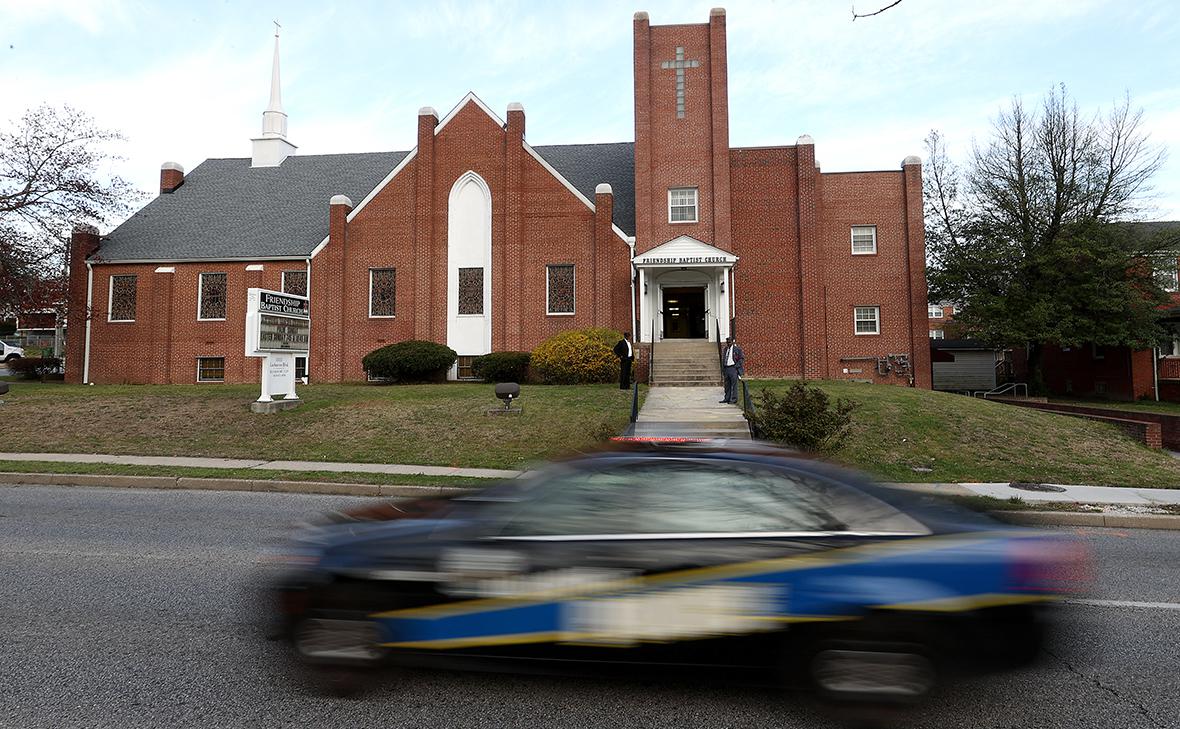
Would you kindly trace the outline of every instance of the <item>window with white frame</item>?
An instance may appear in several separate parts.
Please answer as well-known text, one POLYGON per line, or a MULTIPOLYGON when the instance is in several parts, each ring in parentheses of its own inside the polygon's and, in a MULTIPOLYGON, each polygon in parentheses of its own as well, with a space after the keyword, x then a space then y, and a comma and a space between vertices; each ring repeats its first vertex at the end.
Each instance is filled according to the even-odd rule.
POLYGON ((198 305, 198 320, 224 320, 226 315, 227 274, 223 273, 200 273, 199 278, 198 305))
POLYGON ((928 310, 928 314, 929 318, 943 318, 944 314, 942 306, 938 305, 929 305, 928 310))
POLYGON ((396 316, 396 268, 372 268, 368 270, 370 274, 369 305, 369 316, 373 318, 387 318, 396 316))
POLYGON ((546 292, 547 304, 547 313, 551 315, 571 315, 575 313, 575 268, 573 264, 561 264, 546 266, 547 280, 547 288, 546 292))
POLYGON ((876 225, 851 226, 851 251, 853 255, 869 255, 877 253, 876 225))
POLYGON ((1154 275, 1156 283, 1166 292, 1173 293, 1180 290, 1180 281, 1178 281, 1178 262, 1176 258, 1168 257, 1157 259, 1154 269, 1154 275))
POLYGON ((856 335, 872 335, 880 333, 880 307, 876 306, 863 306, 854 308, 855 332, 856 335))
POLYGON ((669 223, 693 223, 698 222, 698 188, 672 188, 668 190, 669 212, 669 223))
POLYGON ((225 357, 197 357, 197 382, 224 382, 225 376, 225 357))
POLYGON ((945 333, 943 329, 933 329, 929 331, 929 337, 932 339, 945 339, 945 333))
POLYGON ((108 322, 130 322, 135 321, 137 304, 137 275, 113 275, 109 281, 108 304, 108 322))

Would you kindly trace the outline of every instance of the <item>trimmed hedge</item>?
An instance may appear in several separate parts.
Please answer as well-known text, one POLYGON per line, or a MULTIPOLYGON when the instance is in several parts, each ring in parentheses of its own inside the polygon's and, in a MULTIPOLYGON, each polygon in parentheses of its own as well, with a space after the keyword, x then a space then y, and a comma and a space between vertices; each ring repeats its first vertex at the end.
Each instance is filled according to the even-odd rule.
POLYGON ((540 382, 547 384, 575 384, 609 382, 619 379, 619 361, 613 352, 613 347, 622 337, 618 331, 599 327, 579 330, 569 330, 550 337, 533 350, 530 362, 533 373, 540 382))
POLYGON ((527 380, 528 368, 531 356, 529 352, 495 352, 474 358, 472 365, 473 374, 487 382, 497 383, 506 382, 512 382, 521 383, 527 380))
POLYGON ((384 346, 366 355, 362 361, 363 368, 370 378, 401 382, 439 381, 445 378, 447 370, 453 365, 458 356, 451 348, 433 342, 417 340, 410 340, 384 346))
POLYGON ((49 375, 57 373, 61 370, 62 362, 61 358, 45 357, 19 357, 7 363, 8 368, 27 379, 39 379, 49 375))

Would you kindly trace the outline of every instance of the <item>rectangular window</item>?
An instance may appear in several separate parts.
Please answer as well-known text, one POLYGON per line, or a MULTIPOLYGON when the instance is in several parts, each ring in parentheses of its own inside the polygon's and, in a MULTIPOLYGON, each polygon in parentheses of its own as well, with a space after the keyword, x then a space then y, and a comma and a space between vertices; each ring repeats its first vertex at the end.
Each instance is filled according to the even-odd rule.
POLYGON ((282 282, 281 286, 283 294, 284 293, 300 296, 307 296, 307 270, 286 270, 282 272, 282 282))
POLYGON ((224 382, 225 368, 225 357, 199 357, 197 360, 197 382, 224 382))
POLYGON ((698 188, 673 188, 668 190, 669 210, 669 223, 693 223, 698 222, 698 188))
POLYGON ((1091 346, 1093 359, 1105 359, 1105 347, 1092 343, 1091 346))
POLYGON ((851 226, 851 253, 854 255, 868 255, 877 253, 876 226, 870 225, 866 226, 851 226))
POLYGON ((295 376, 297 380, 306 380, 307 376, 307 357, 303 356, 297 356, 295 359, 295 376))
POLYGON ((928 314, 929 318, 943 318, 944 316, 943 308, 939 305, 930 305, 928 308, 928 314))
POLYGON ((575 313, 575 268, 573 264, 547 265, 547 313, 553 315, 571 315, 575 313))
POLYGON ((484 311, 484 269, 480 267, 458 269, 458 315, 482 315, 484 311))
POLYGON ((473 361, 476 356, 467 356, 461 355, 457 357, 457 380, 474 380, 479 379, 474 375, 473 368, 473 361))
POLYGON ((108 312, 108 322, 130 322, 136 320, 136 311, 137 275, 115 275, 110 278, 109 287, 108 312))
POLYGON ((940 329, 934 329, 929 331, 929 335, 931 339, 944 339, 945 335, 944 330, 940 329))
POLYGON ((880 307, 872 306, 867 307, 855 307, 855 335, 871 335, 880 333, 879 324, 879 315, 880 307))
POLYGON ((199 278, 198 305, 198 320, 224 320, 226 315, 227 274, 223 273, 200 273, 199 278))
POLYGON ((370 276, 369 301, 369 316, 374 318, 381 317, 396 317, 396 268, 373 268, 369 270, 370 276))
POLYGON ((1173 293, 1180 290, 1180 281, 1178 281, 1178 272, 1177 259, 1173 258, 1161 258, 1156 263, 1154 271, 1155 282, 1166 292, 1173 293))

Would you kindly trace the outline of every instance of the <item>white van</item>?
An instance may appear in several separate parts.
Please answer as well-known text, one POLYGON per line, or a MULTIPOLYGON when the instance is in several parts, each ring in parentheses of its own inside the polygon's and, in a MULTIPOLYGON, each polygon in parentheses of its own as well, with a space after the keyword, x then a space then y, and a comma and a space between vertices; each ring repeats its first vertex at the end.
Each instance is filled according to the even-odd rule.
POLYGON ((24 356, 24 351, 22 348, 0 341, 0 361, 7 363, 13 360, 24 356))

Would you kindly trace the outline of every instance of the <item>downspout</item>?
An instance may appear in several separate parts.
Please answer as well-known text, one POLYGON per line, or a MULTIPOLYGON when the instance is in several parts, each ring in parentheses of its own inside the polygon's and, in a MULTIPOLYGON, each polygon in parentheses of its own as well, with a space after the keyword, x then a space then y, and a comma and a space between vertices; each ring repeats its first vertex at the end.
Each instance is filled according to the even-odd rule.
MULTIPOLYGON (((311 368, 311 346, 312 328, 309 320, 308 333, 308 350, 305 359, 305 376, 306 382, 310 382, 311 378, 310 374, 311 368)), ((309 299, 308 310, 310 315, 311 277, 311 257, 309 256, 305 261, 306 270, 305 279, 305 293, 309 299)))
POLYGON ((92 264, 87 262, 87 296, 84 353, 83 384, 89 384, 90 380, 89 375, 91 344, 92 294, 93 273, 92 264))
POLYGON ((637 336, 639 329, 636 317, 635 303, 636 291, 635 284, 637 272, 636 268, 633 262, 634 258, 635 236, 627 238, 625 241, 629 249, 630 292, 631 314, 631 320, 632 340, 637 342, 642 338, 637 336))
POLYGON ((1159 360, 1159 347, 1153 347, 1152 353, 1153 357, 1153 376, 1154 398, 1157 403, 1160 399, 1159 390, 1158 358, 1159 360))

